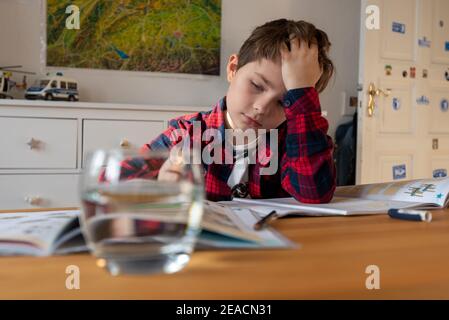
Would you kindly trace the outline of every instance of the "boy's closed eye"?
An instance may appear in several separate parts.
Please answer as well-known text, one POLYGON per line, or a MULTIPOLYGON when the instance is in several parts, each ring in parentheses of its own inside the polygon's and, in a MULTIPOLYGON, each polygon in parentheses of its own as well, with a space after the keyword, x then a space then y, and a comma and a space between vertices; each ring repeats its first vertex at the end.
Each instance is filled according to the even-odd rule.
MULTIPOLYGON (((265 91, 265 88, 264 87, 259 85, 253 81, 250 81, 253 87, 257 90, 261 92, 265 91)), ((281 100, 283 99, 277 101, 277 103, 281 106, 283 106, 283 101, 281 100)))
POLYGON ((253 81, 251 81, 251 83, 253 86, 255 88, 259 91, 263 91, 265 90, 264 87, 263 87, 259 85, 253 81))

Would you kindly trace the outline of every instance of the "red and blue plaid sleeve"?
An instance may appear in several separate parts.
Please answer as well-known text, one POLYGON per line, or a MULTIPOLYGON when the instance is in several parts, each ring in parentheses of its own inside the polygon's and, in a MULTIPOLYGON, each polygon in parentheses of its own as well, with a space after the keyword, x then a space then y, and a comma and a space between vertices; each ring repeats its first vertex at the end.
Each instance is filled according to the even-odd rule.
POLYGON ((200 120, 198 119, 202 117, 200 113, 199 113, 182 116, 169 121, 169 125, 167 129, 149 143, 142 146, 141 151, 151 150, 156 151, 169 151, 172 147, 186 138, 191 134, 191 128, 193 124, 193 121, 200 120))
MULTIPOLYGON (((169 127, 157 137, 150 142, 144 145, 140 149, 141 153, 144 153, 149 150, 158 151, 169 151, 177 144, 190 134, 191 128, 192 120, 201 118, 201 114, 199 113, 187 115, 169 121, 169 127)), ((163 165, 163 161, 156 159, 145 160, 143 159, 126 160, 121 163, 121 167, 120 178, 123 179, 148 178, 155 178, 159 173, 159 168, 163 165)))
POLYGON ((281 182, 283 189, 297 200, 304 203, 326 203, 332 199, 336 185, 336 171, 332 156, 333 146, 332 139, 327 135, 328 123, 326 119, 322 117, 318 94, 315 88, 303 88, 288 91, 284 98, 285 113, 287 122, 286 149, 281 161, 281 182))

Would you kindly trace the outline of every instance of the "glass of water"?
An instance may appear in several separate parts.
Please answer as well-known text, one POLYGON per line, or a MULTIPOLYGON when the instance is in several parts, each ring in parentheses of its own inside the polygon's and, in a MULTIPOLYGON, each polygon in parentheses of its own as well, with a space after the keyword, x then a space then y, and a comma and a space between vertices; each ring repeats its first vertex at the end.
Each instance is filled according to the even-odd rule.
POLYGON ((173 153, 150 151, 124 150, 97 150, 89 154, 85 163, 80 185, 80 193, 82 204, 81 226, 89 248, 94 256, 98 257, 97 264, 108 269, 112 275, 125 274, 174 273, 186 266, 190 259, 200 228, 203 211, 204 190, 203 185, 203 176, 200 165, 191 163, 188 157, 181 157, 178 152, 173 153))

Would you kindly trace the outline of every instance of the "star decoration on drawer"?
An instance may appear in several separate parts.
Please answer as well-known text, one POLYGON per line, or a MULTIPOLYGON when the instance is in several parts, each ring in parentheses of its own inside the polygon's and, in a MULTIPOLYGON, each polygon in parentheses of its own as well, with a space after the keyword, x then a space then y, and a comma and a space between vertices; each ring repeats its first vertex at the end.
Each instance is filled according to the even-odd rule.
POLYGON ((33 138, 31 138, 31 139, 27 144, 30 148, 31 149, 35 149, 39 148, 40 144, 40 141, 33 138))
POLYGON ((441 192, 439 195, 438 193, 437 197, 436 195, 437 199, 442 199, 443 195, 441 192))
POLYGON ((128 148, 130 147, 130 143, 128 139, 124 138, 123 138, 120 143, 120 147, 124 148, 128 148))

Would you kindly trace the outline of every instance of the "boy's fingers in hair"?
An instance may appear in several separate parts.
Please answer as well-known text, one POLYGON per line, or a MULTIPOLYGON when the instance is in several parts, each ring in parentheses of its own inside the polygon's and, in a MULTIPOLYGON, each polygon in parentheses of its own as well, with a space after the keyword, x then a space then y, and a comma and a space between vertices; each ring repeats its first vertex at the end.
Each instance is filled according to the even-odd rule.
POLYGON ((310 49, 313 45, 317 45, 318 43, 318 41, 316 37, 311 37, 308 42, 309 47, 310 49))
POLYGON ((324 68, 321 64, 320 66, 320 75, 318 80, 319 82, 319 78, 320 80, 324 72, 324 68))
POLYGON ((297 38, 296 34, 292 33, 288 35, 290 36, 289 37, 288 41, 290 42, 294 39, 297 38))
POLYGON ((299 38, 290 36, 290 40, 291 50, 292 52, 301 49, 301 44, 299 38))
POLYGON ((285 59, 289 51, 289 50, 286 43, 282 43, 280 49, 281 58, 284 59, 285 59))
POLYGON ((286 43, 283 43, 280 50, 281 56, 282 61, 286 62, 295 58, 293 48, 290 43, 290 48, 288 47, 286 43))
POLYGON ((310 48, 310 52, 315 56, 318 57, 319 52, 318 45, 316 43, 312 43, 310 47, 308 48, 310 48))

